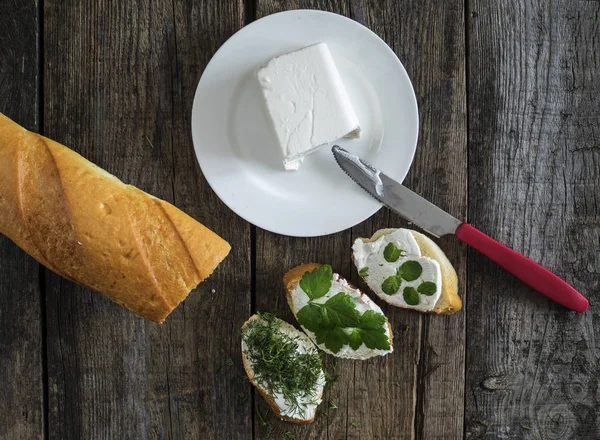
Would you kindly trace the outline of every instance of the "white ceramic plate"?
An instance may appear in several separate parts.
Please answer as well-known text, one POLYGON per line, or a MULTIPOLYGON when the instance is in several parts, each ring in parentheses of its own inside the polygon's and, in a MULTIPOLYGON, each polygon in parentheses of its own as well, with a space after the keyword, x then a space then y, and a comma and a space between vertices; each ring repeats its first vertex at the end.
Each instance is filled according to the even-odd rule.
POLYGON ((346 176, 336 164, 330 149, 326 146, 306 158, 298 172, 286 172, 283 168, 280 151, 266 112, 255 72, 271 58, 315 43, 324 42, 329 46, 360 121, 362 132, 359 140, 340 140, 338 144, 369 161, 400 182, 405 178, 414 156, 418 133, 418 113, 415 95, 408 75, 393 51, 373 32, 354 21, 339 15, 320 11, 296 10, 271 15, 246 26, 230 38, 216 53, 204 71, 196 91, 192 114, 192 132, 196 155, 206 179, 223 202, 240 216, 259 227, 280 234, 294 236, 319 236, 333 233, 352 227, 374 214, 381 206, 346 176))

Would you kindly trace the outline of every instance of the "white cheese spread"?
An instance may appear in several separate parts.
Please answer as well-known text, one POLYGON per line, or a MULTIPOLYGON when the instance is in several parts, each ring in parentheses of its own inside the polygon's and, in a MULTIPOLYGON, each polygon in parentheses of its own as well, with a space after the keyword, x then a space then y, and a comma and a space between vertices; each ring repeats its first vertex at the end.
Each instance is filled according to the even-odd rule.
POLYGON ((435 260, 421 255, 420 249, 410 230, 404 229, 398 229, 393 232, 385 235, 372 242, 365 242, 358 238, 352 246, 355 265, 363 278, 372 291, 385 301, 393 305, 424 311, 432 311, 441 295, 442 277, 439 263, 435 260), (407 280, 402 278, 399 268, 404 264, 411 261, 419 264, 422 270, 417 279, 407 280), (391 243, 401 252, 396 261, 389 262, 384 255, 386 247, 391 243), (397 277, 398 290, 391 294, 385 292, 383 286, 386 279, 397 277), (419 303, 415 304, 407 304, 404 292, 406 288, 413 288, 412 296, 419 303), (427 290, 418 288, 425 282, 434 283, 436 288, 429 284, 431 288, 427 290))
MULTIPOLYGON (((361 315, 370 310, 374 311, 383 315, 382 309, 366 295, 359 290, 350 286, 346 280, 334 273, 331 287, 327 293, 320 298, 313 300, 316 303, 322 304, 338 293, 343 292, 349 295, 352 299, 355 305, 356 309, 361 315)), ((323 344, 317 344, 320 349, 326 352, 342 358, 359 359, 364 360, 376 356, 386 355, 394 350, 390 343, 390 350, 384 350, 368 348, 363 342, 356 351, 348 345, 344 345, 337 353, 333 353, 323 344)), ((305 306, 309 303, 309 298, 298 283, 292 291, 292 301, 289 303, 295 316, 305 306)), ((316 345, 316 334, 303 327, 302 327, 304 331, 316 345)), ((390 340, 390 332, 387 320, 384 325, 386 337, 390 340)))
POLYGON ((297 170, 306 155, 319 147, 330 143, 344 137, 358 137, 360 133, 359 122, 332 56, 326 44, 320 43, 271 59, 266 66, 258 71, 257 75, 272 123, 283 154, 284 167, 288 170, 297 170))

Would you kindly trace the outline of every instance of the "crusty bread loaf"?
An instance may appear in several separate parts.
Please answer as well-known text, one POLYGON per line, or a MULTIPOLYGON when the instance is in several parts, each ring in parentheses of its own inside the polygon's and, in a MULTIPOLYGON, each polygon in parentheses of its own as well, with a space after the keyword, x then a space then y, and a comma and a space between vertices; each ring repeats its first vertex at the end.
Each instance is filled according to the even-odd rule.
MULTIPOLYGON (((294 298, 293 292, 300 282, 304 274, 322 266, 320 263, 306 263, 293 268, 284 274, 283 282, 286 292, 286 296, 288 304, 295 317, 299 310, 299 308, 294 298)), ((343 279, 340 275, 340 279, 344 280, 352 289, 356 289, 360 294, 360 298, 367 302, 368 304, 372 304, 381 312, 377 305, 363 292, 347 280, 343 279)), ((389 333, 389 342, 391 348, 393 345, 393 335, 392 328, 389 321, 386 322, 389 333)), ((319 348, 324 351, 334 356, 355 359, 360 359, 349 356, 341 356, 328 350, 321 345, 319 348)), ((305 328, 304 331, 309 333, 305 328)))
POLYGON ((58 274, 104 294, 117 303, 153 321, 162 322, 199 282, 208 277, 229 252, 230 245, 214 233, 175 207, 119 180, 66 147, 42 136, 28 131, 0 113, 0 231, 41 263, 58 274))
MULTIPOLYGON (((435 260, 439 263, 442 277, 442 289, 441 294, 434 308, 430 313, 442 315, 452 314, 458 312, 462 307, 462 302, 458 294, 458 278, 453 266, 439 246, 428 237, 423 234, 413 230, 410 230, 421 251, 422 256, 431 258, 435 260)), ((381 229, 374 233, 371 238, 357 238, 365 242, 373 242, 386 235, 396 231, 396 229, 381 229)))
MULTIPOLYGON (((304 418, 282 415, 280 406, 274 401, 274 396, 257 381, 252 368, 243 349, 242 350, 242 359, 244 368, 248 377, 252 384, 256 387, 276 416, 282 420, 298 424, 308 424, 313 423, 316 415, 316 408, 309 418, 304 418)), ((281 328, 294 335, 298 344, 302 344, 310 347, 314 347, 312 341, 303 333, 288 323, 278 319, 281 328)), ((242 331, 253 321, 261 318, 255 314, 248 319, 242 326, 242 331)), ((318 387, 317 399, 322 399, 325 381, 324 380, 318 387)))

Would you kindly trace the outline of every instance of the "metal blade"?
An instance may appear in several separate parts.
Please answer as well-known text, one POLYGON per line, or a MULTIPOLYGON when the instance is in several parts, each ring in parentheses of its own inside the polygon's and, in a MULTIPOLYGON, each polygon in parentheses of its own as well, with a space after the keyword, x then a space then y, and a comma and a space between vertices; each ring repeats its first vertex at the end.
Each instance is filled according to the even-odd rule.
POLYGON ((336 145, 332 149, 335 159, 343 171, 374 198, 416 225, 433 235, 438 237, 449 234, 454 234, 457 228, 462 222, 389 177, 365 161, 336 145))

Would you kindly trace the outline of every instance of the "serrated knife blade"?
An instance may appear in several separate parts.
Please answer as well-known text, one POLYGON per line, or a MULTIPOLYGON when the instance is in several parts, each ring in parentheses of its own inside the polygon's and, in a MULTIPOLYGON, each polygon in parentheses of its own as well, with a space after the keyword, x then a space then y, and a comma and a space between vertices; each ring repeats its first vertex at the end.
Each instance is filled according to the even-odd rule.
POLYGON ((338 146, 333 146, 333 154, 338 164, 346 174, 373 197, 394 211, 434 236, 438 237, 449 234, 454 234, 462 222, 386 175, 365 161, 338 146))
POLYGON ((467 223, 462 222, 386 175, 366 161, 336 145, 331 149, 338 164, 349 177, 374 198, 419 227, 437 237, 453 233, 462 241, 485 255, 525 283, 545 296, 562 305, 578 312, 584 312, 588 307, 588 300, 571 286, 544 267, 493 239, 467 223))

